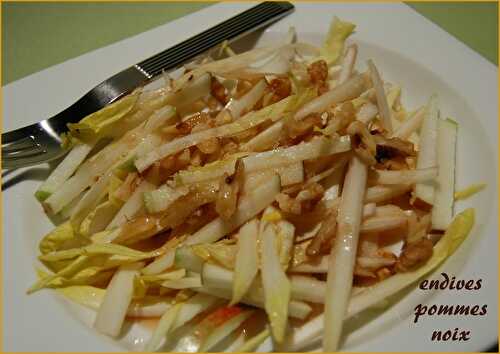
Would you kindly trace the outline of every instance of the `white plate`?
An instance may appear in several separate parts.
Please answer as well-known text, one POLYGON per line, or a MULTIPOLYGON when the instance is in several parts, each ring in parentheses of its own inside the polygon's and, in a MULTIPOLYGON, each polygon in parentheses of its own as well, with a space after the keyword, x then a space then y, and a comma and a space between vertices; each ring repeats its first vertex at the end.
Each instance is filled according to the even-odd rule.
MULTIPOLYGON (((439 278, 439 271, 445 271, 461 279, 482 279, 482 288, 477 291, 452 291, 423 292, 417 289, 383 314, 369 321, 350 322, 351 331, 342 349, 352 351, 480 351, 497 342, 497 300, 498 296, 497 271, 497 140, 498 136, 497 121, 498 112, 497 67, 403 4, 327 4, 297 3, 295 13, 267 30, 258 42, 278 41, 291 25, 295 26, 300 38, 317 42, 326 31, 333 15, 350 20, 358 25, 353 40, 359 43, 361 59, 373 58, 386 78, 402 85, 405 104, 410 107, 423 104, 432 92, 439 93, 442 113, 459 121, 457 187, 463 187, 471 183, 484 182, 489 185, 485 191, 456 206, 458 210, 471 206, 476 208, 477 222, 469 238, 432 278, 439 278), (413 323, 412 310, 418 304, 487 304, 487 316, 423 317, 417 324, 413 323), (471 339, 465 342, 431 342, 432 330, 456 328, 471 330, 471 339)), ((48 166, 42 166, 5 175, 3 181, 12 184, 3 194, 3 245, 3 293, 4 351, 120 351, 127 347, 140 350, 143 329, 133 329, 118 343, 99 335, 75 318, 92 321, 92 312, 83 313, 46 291, 27 297, 24 292, 35 280, 34 268, 38 240, 52 227, 32 195, 40 181, 47 176, 48 166)), ((4 89, 4 127, 7 131, 51 116, 68 106, 84 92, 112 74, 136 62, 197 33, 247 8, 253 4, 224 3, 216 5, 136 36, 68 61, 7 85, 4 89)))

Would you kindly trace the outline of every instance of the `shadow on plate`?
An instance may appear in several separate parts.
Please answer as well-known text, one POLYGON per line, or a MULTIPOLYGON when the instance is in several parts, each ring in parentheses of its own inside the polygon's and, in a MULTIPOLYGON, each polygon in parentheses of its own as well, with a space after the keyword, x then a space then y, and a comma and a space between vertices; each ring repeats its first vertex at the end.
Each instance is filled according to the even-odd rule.
POLYGON ((35 166, 27 168, 2 171, 2 181, 1 190, 4 191, 20 183, 27 181, 42 181, 46 180, 52 171, 59 163, 62 160, 60 159, 49 162, 48 164, 35 166))
POLYGON ((499 351, 498 341, 496 344, 484 351, 485 352, 487 352, 498 353, 499 351))
MULTIPOLYGON (((340 347, 344 347, 344 344, 349 336, 356 331, 366 326, 378 318, 391 308, 396 305, 402 300, 406 298, 408 294, 415 290, 415 285, 403 289, 395 294, 389 297, 377 304, 365 310, 346 321, 344 324, 340 347)), ((301 352, 317 352, 321 345, 321 339, 318 339, 317 341, 301 349, 301 352)))
MULTIPOLYGON (((378 304, 371 307, 363 311, 357 315, 347 321, 344 326, 344 331, 342 332, 346 334, 343 340, 345 341, 346 338, 349 334, 354 332, 369 324, 372 321, 376 319, 381 315, 385 313, 391 308, 407 297, 411 293, 415 290, 416 286, 415 285, 411 285, 388 297, 382 301, 378 304)), ((406 314, 400 314, 405 317, 406 314)))
POLYGON ((257 31, 251 33, 242 37, 231 43, 231 47, 236 53, 240 53, 253 49, 256 45, 262 35, 263 35, 266 28, 264 28, 257 31))

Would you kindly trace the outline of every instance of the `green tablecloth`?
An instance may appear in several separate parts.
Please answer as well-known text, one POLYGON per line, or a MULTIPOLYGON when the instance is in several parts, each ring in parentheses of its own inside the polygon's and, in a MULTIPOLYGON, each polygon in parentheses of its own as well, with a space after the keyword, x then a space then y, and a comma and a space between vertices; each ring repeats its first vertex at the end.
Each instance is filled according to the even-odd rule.
MULTIPOLYGON (((2 85, 6 84, 53 65, 152 28, 210 5, 206 2, 127 3, 22 3, 2 2, 2 39, 3 43, 2 60, 2 85)), ((497 64, 498 38, 498 14, 496 2, 474 3, 437 2, 429 3, 412 2, 409 5, 478 52, 492 62, 497 64)))

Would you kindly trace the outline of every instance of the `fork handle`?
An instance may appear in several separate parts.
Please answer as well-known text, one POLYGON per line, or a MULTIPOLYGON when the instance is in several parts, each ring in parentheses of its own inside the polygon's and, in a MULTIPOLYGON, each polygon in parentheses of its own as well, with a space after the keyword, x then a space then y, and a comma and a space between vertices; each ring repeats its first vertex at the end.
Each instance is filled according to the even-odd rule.
POLYGON ((294 10, 294 6, 288 2, 263 2, 201 33, 155 55, 135 65, 138 68, 151 78, 160 74, 165 70, 175 69, 180 65, 193 58, 205 52, 226 40, 229 42, 233 41, 249 33, 278 20, 294 10))

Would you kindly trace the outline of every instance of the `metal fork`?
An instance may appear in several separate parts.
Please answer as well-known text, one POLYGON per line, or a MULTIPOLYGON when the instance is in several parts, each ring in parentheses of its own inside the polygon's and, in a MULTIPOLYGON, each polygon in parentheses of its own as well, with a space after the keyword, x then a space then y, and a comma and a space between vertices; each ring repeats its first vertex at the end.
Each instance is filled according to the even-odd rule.
POLYGON ((294 10, 294 6, 287 2, 264 2, 241 13, 199 34, 122 71, 98 85, 65 110, 54 116, 32 125, 2 134, 2 169, 13 169, 47 162, 63 156, 66 151, 61 148, 61 134, 67 131, 67 124, 78 121, 84 117, 100 109, 149 81, 163 72, 177 68, 182 64, 208 51, 225 40, 232 41, 280 19, 294 10))

